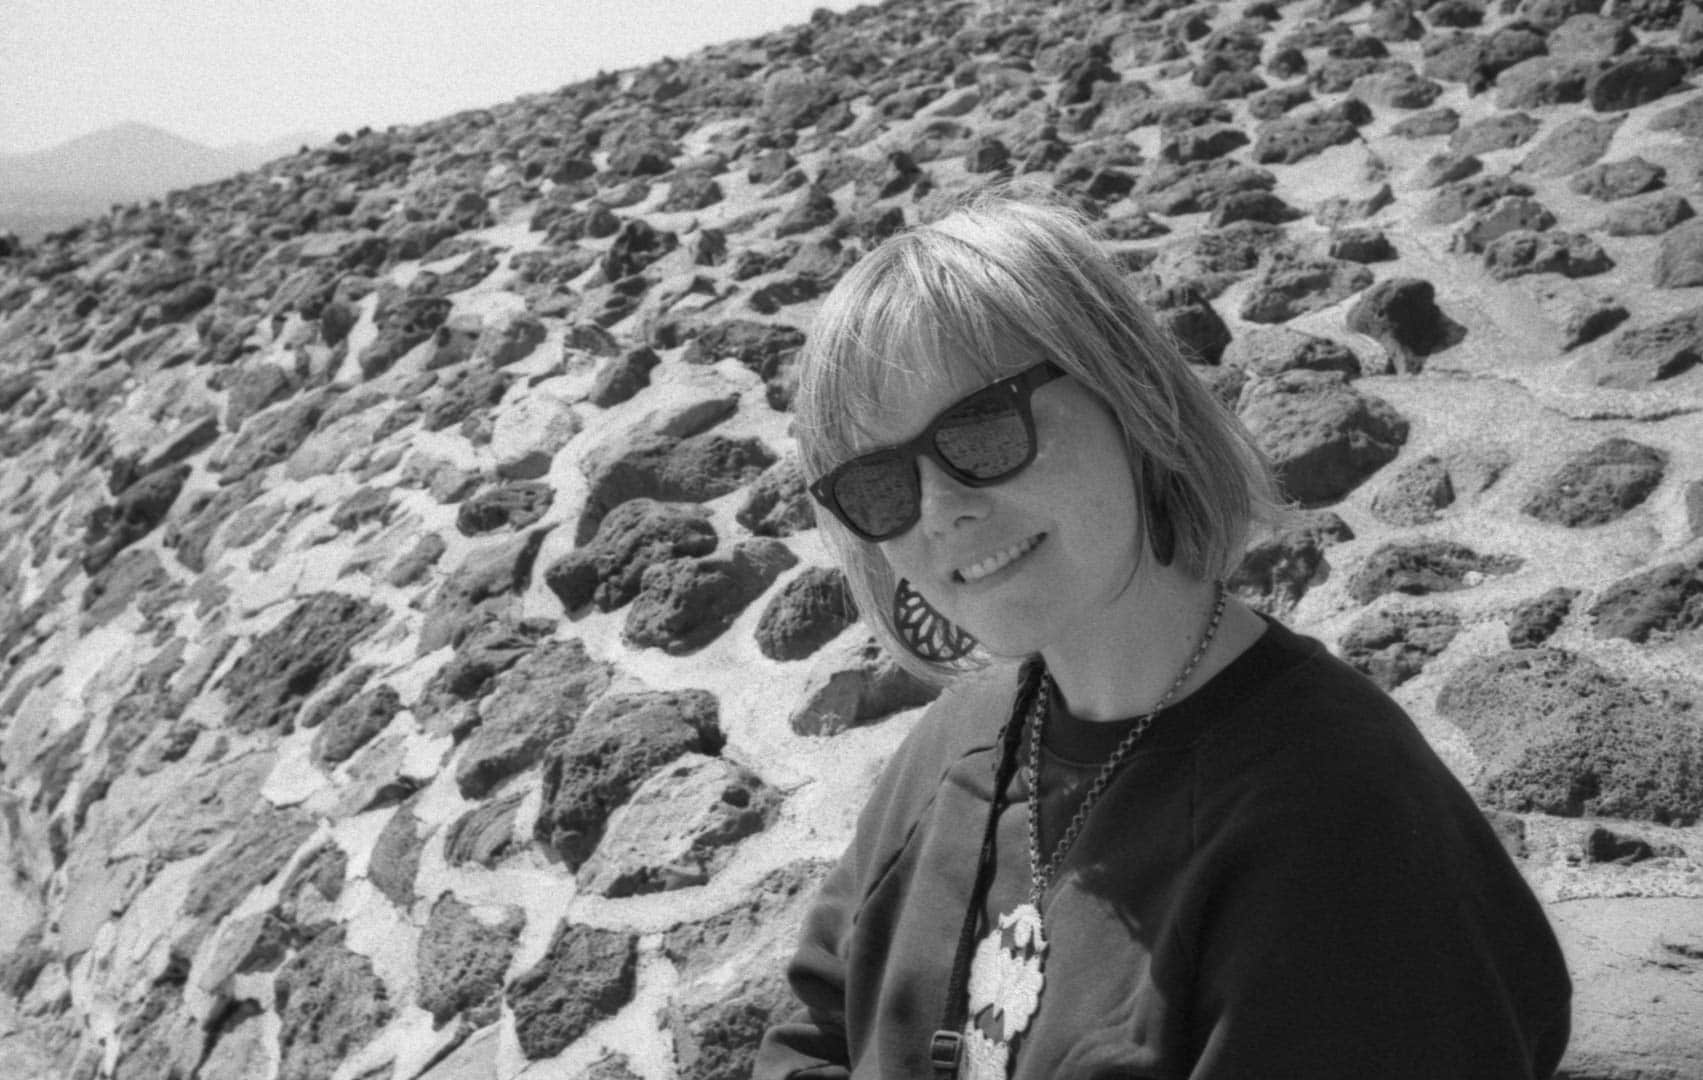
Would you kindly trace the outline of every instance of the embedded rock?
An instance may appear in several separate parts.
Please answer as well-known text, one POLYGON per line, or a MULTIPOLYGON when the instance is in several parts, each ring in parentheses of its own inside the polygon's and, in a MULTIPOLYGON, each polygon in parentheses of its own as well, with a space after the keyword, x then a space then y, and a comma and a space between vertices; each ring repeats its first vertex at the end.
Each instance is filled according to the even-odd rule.
POLYGON ((1430 281, 1414 278, 1390 278, 1378 282, 1358 298, 1347 314, 1346 323, 1349 329, 1373 338, 1384 347, 1387 357, 1385 370, 1412 373, 1420 369, 1422 358, 1457 343, 1464 335, 1464 329, 1450 319, 1435 303, 1434 289, 1430 281))
POLYGON ((544 582, 570 613, 592 603, 601 611, 613 611, 629 602, 639 594, 643 573, 651 566, 671 559, 704 556, 714 551, 719 540, 707 515, 694 505, 662 502, 640 497, 622 502, 603 519, 590 543, 567 554, 545 571, 544 582))
POLYGON ((1425 455, 1402 469, 1390 478, 1373 497, 1370 507, 1373 516, 1387 524, 1403 526, 1426 524, 1437 519, 1439 511, 1455 503, 1456 495, 1451 475, 1445 461, 1434 455, 1425 455))
POLYGON ((277 1037, 279 1050, 278 1080, 318 1080, 329 1075, 374 1037, 396 1014, 383 981, 374 973, 372 961, 346 947, 341 926, 323 930, 278 971, 275 993, 280 1024, 277 1037))
POLYGON ((1558 586, 1514 607, 1509 617, 1508 642, 1512 648, 1533 648, 1543 644, 1552 636, 1571 611, 1572 604, 1580 590, 1558 586))
POLYGON ((752 481, 777 458, 758 438, 732 438, 713 431, 683 439, 648 433, 621 440, 588 457, 582 465, 588 480, 588 494, 576 528, 575 544, 583 545, 594 537, 604 517, 623 502, 642 497, 665 501, 703 502, 731 492, 752 481))
POLYGON ((363 376, 370 379, 382 374, 413 348, 429 340, 449 316, 452 306, 449 300, 440 296, 425 295, 402 298, 388 305, 382 297, 373 318, 379 334, 359 355, 358 362, 363 376))
POLYGON ((629 609, 622 640, 636 647, 654 646, 676 655, 696 650, 721 634, 782 572, 797 563, 797 557, 779 541, 763 538, 740 543, 725 555, 666 561, 647 568, 642 575, 640 592, 629 609))
POLYGON ((397 808, 387 821, 374 844, 369 856, 366 877, 373 886, 405 912, 411 908, 416 900, 415 881, 422 851, 428 835, 420 831, 420 822, 413 812, 411 805, 405 803, 397 808))
POLYGON ((1669 635, 1703 627, 1703 570, 1696 564, 1674 562, 1662 564, 1614 583, 1604 590, 1589 610, 1595 636, 1603 638, 1622 638, 1640 644, 1647 642, 1652 635, 1669 635))
POLYGON ((489 692, 495 677, 510 668, 555 631, 554 621, 539 619, 525 619, 483 611, 467 622, 463 636, 456 643, 456 652, 427 685, 413 711, 427 734, 463 737, 478 723, 474 704, 489 692))
POLYGON ((474 1027, 482 1027, 500 1018, 503 981, 526 917, 523 909, 507 905, 490 913, 495 918, 487 918, 446 891, 435 900, 419 939, 416 956, 419 979, 415 1001, 432 1015, 434 1027, 441 1027, 460 1013, 474 1027))
POLYGON ((611 694, 595 702, 572 732, 550 748, 545 758, 542 782, 542 807, 533 830, 536 838, 557 854, 570 869, 577 869, 590 857, 603 835, 608 819, 656 769, 689 753, 716 755, 723 744, 716 698, 704 690, 611 694))
POLYGON ((144 616, 151 618, 181 598, 182 592, 155 552, 148 549, 129 549, 120 554, 92 577, 84 591, 82 601, 83 616, 80 625, 85 633, 116 618, 136 602, 144 616))
POLYGON ((1530 197, 1534 189, 1505 175, 1491 174, 1472 177, 1443 185, 1424 216, 1430 224, 1451 224, 1474 212, 1494 205, 1498 200, 1511 196, 1530 197))
POLYGON ((1279 326, 1255 329, 1233 340, 1224 351, 1219 363, 1244 368, 1257 375, 1272 375, 1291 370, 1333 371, 1351 379, 1360 375, 1360 363, 1353 351, 1334 339, 1279 326))
POLYGON ((1547 207, 1534 199, 1522 196, 1510 196, 1499 199, 1490 206, 1472 213, 1455 232, 1451 240, 1451 249, 1461 252, 1482 253, 1495 241, 1512 232, 1540 232, 1550 229, 1557 220, 1547 207))
POLYGON ((1603 441, 1572 457, 1529 495, 1521 510, 1541 521, 1573 527, 1602 524, 1615 520, 1643 502, 1661 481, 1666 471, 1667 454, 1627 438, 1617 437, 1603 441))
POLYGON ((571 924, 565 920, 558 927, 544 956, 536 966, 514 979, 504 994, 514 1018, 515 1033, 523 1055, 530 1061, 554 1056, 584 1034, 593 1024, 613 1016, 632 999, 636 986, 637 939, 634 935, 571 924))
POLYGON ((554 489, 547 483, 536 481, 506 481, 482 490, 461 504, 456 515, 456 529, 465 536, 475 536, 504 528, 518 530, 538 522, 548 511, 554 502, 554 489))
POLYGON ((577 874, 582 890, 613 898, 704 884, 733 854, 731 845, 766 828, 779 810, 780 796, 754 773, 725 759, 689 752, 642 781, 625 805, 611 814, 600 845, 577 874))
POLYGON ((1703 221, 1692 221, 1674 228, 1665 234, 1658 249, 1653 278, 1656 288, 1677 289, 1703 285, 1703 221))
POLYGON ((735 514, 735 521, 758 536, 784 538, 814 527, 816 522, 814 508, 799 461, 795 456, 788 456, 770 466, 749 485, 744 502, 735 514))
POLYGON ((483 803, 468 811, 450 825, 446 831, 444 845, 444 859, 450 866, 459 866, 472 863, 494 869, 503 858, 517 848, 515 832, 518 809, 525 794, 516 793, 483 803))
POLYGON ((1243 600, 1260 611, 1279 617, 1288 614, 1312 586, 1327 580, 1330 570, 1325 554, 1328 547, 1355 538, 1352 530, 1336 513, 1327 510, 1298 511, 1268 536, 1250 545, 1236 570, 1227 580, 1227 587, 1243 600))
POLYGON ((1514 230, 1496 238, 1484 250, 1484 264, 1491 277, 1499 281, 1536 273, 1556 273, 1571 278, 1596 275, 1613 268, 1613 261, 1595 240, 1584 234, 1555 231, 1537 232, 1514 230))
POLYGON ((1459 632, 1461 625, 1458 614, 1444 609, 1397 609, 1370 610, 1356 620, 1345 632, 1339 643, 1343 659, 1385 690, 1391 690, 1419 674, 1428 662, 1444 650, 1459 632))
POLYGON ((1626 389, 1646 387, 1680 376, 1703 362, 1703 308, 1696 308, 1651 325, 1625 330, 1591 357, 1591 371, 1595 385, 1626 389))
POLYGON ((215 467, 222 483, 231 484, 241 480, 253 473, 289 458, 316 430, 323 414, 324 405, 319 399, 305 399, 254 418, 243 429, 215 467))
POLYGON ((195 926, 191 933, 196 940, 232 912, 253 889, 269 881, 282 870, 299 847, 315 832, 315 822, 299 810, 279 810, 263 804, 236 826, 230 837, 193 876, 178 914, 195 926))
POLYGON ((588 399, 592 404, 605 408, 613 406, 631 398, 650 384, 650 374, 660 361, 655 352, 647 347, 628 350, 608 362, 599 372, 588 399))
POLYGON ((1251 322, 1277 323, 1332 305, 1369 287, 1373 282, 1372 272, 1359 264, 1328 258, 1301 256, 1277 251, 1265 265, 1253 283, 1240 311, 1241 318, 1251 322))
POLYGON ((1461 544, 1439 540, 1386 543, 1375 550, 1349 578, 1346 591, 1357 601, 1364 604, 1390 592, 1418 595, 1468 588, 1484 576, 1510 573, 1522 566, 1524 560, 1517 556, 1484 556, 1461 544))
POLYGON ((510 480, 535 481, 547 474, 555 457, 581 430, 583 423, 568 402, 552 394, 536 392, 520 399, 498 413, 491 434, 491 449, 497 460, 496 471, 499 477, 510 480))
POLYGON ((1685 78, 1688 66, 1673 50, 1647 47, 1632 50, 1607 63, 1590 77, 1586 86, 1586 98, 1592 108, 1600 112, 1617 112, 1632 109, 1659 99, 1667 94, 1685 78))
POLYGON ((832 642, 817 653, 803 695, 789 718, 789 727, 795 734, 828 736, 884 718, 896 712, 927 704, 937 696, 940 690, 900 666, 873 638, 832 642))
POLYGON ((521 595, 529 588, 536 557, 550 528, 546 527, 472 549, 431 595, 415 649, 420 656, 449 644, 457 644, 481 618, 518 609, 521 595))
POLYGON ((463 798, 483 798, 509 777, 538 763, 545 748, 572 731, 588 704, 608 687, 611 676, 608 666, 590 658, 579 639, 545 641, 510 668, 495 677, 491 691, 478 705, 479 726, 462 747, 454 776, 463 798))
POLYGON ((842 571, 834 567, 811 566, 804 569, 777 593, 763 613, 755 632, 759 650, 772 660, 797 660, 809 656, 857 620, 857 613, 842 571))
POLYGON ((1450 150, 1459 157, 1470 157, 1521 146, 1530 140, 1541 127, 1541 123, 1530 115, 1522 112, 1494 114, 1472 124, 1458 128, 1451 135, 1449 142, 1450 150))
POLYGON ((228 724, 241 733, 275 729, 287 734, 304 699, 317 686, 334 678, 348 663, 352 646, 387 617, 383 610, 354 596, 324 591, 305 598, 279 625, 260 635, 218 684, 228 697, 228 724))
POLYGON ((1629 198, 1661 186, 1666 176, 1666 169, 1637 156, 1624 159, 1599 163, 1576 173, 1569 179, 1569 188, 1575 192, 1605 202, 1629 198))
POLYGON ((351 700, 334 709, 319 728, 313 741, 312 754, 315 760, 324 766, 331 767, 348 759, 361 747, 386 728, 403 706, 394 687, 383 683, 365 689, 351 700))
POLYGON ((1592 60, 1574 56, 1544 55, 1527 59, 1503 71, 1496 81, 1495 103, 1499 108, 1507 110, 1533 109, 1581 101, 1585 95, 1587 82, 1594 68, 1592 60))
POLYGON ((1574 173, 1596 162, 1605 154, 1621 123, 1619 118, 1598 121, 1587 117, 1577 117, 1559 125, 1526 155, 1521 164, 1522 170, 1537 176, 1561 176, 1574 173))
POLYGON ((1358 128, 1369 116, 1365 106, 1351 97, 1342 103, 1309 113, 1283 117, 1262 123, 1257 130, 1255 144, 1252 152, 1254 161, 1261 164, 1273 163, 1291 164, 1319 153, 1331 147, 1353 141, 1359 137, 1358 128))
POLYGON ((1465 732, 1482 766, 1476 786, 1487 804, 1520 813, 1613 817, 1680 825, 1694 823, 1703 813, 1703 737, 1694 721, 1695 695, 1691 688, 1634 684, 1580 655, 1538 647, 1472 659, 1455 672, 1438 694, 1436 712, 1465 732))
POLYGON ((1306 505, 1318 505, 1339 499, 1396 456, 1408 435, 1408 421, 1380 398, 1362 394, 1331 373, 1292 371, 1252 385, 1244 395, 1239 414, 1269 458, 1286 495, 1306 505))
POLYGON ((1611 236, 1660 235, 1695 217, 1695 210, 1687 199, 1673 192, 1662 191, 1628 200, 1610 210, 1597 228, 1611 236))

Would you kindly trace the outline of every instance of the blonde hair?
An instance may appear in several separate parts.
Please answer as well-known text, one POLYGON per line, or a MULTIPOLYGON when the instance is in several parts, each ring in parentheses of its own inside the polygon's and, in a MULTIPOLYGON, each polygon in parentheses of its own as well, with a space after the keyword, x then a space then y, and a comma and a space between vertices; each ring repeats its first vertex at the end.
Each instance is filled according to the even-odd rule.
MULTIPOLYGON (((888 409, 882 397, 903 378, 929 377, 949 363, 968 363, 988 383, 1042 360, 1051 360, 1104 404, 1123 433, 1146 535, 1155 526, 1170 530, 1172 560, 1201 581, 1225 577, 1240 557, 1252 524, 1269 516, 1277 504, 1269 467, 1245 429, 1190 370, 1176 344, 1157 325, 1077 213, 997 191, 982 193, 938 220, 892 237, 856 264, 825 300, 802 350, 794 419, 805 471, 813 479, 871 447, 873 440, 859 421, 888 409)), ((860 540, 818 505, 817 520, 842 567, 859 610, 884 646, 907 668, 935 682, 945 681, 963 667, 931 663, 912 654, 893 625, 892 600, 897 581, 877 545, 860 540)), ((1138 552, 1166 539, 1143 535, 1138 552)))

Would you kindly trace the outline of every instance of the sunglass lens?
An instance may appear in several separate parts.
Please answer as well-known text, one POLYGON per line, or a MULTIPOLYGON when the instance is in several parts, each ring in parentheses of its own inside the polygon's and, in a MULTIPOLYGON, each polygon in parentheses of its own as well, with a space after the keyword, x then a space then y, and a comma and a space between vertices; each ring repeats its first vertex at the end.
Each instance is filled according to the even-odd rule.
POLYGON ((895 457, 888 457, 865 463, 854 463, 838 476, 833 493, 841 511, 857 529, 871 537, 882 538, 902 531, 912 523, 919 503, 915 463, 895 457))
POLYGON ((977 480, 996 480, 1021 467, 1028 458, 1031 449, 1028 430, 1016 405, 1007 394, 979 396, 964 402, 941 418, 934 437, 935 448, 957 470, 977 480))

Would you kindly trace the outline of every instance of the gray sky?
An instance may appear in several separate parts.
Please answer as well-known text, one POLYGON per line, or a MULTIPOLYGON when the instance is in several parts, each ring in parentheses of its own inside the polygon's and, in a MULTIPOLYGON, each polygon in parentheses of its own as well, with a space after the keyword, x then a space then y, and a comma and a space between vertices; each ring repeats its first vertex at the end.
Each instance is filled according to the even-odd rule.
POLYGON ((327 136, 356 127, 418 122, 578 81, 602 70, 618 70, 807 20, 813 9, 847 10, 853 0, 123 0, 3 0, 0 4, 0 153, 40 150, 114 123, 138 120, 215 147, 311 132, 327 136))

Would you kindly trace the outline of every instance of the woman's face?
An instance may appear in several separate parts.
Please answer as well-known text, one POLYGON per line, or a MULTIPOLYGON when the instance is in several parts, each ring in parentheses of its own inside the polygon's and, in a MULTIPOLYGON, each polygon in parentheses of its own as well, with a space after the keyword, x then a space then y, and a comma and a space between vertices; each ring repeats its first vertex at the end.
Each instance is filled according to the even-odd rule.
MULTIPOLYGON (((1036 459, 1015 477, 989 487, 967 487, 954 480, 928 458, 920 458, 921 518, 908 532, 879 545, 896 576, 905 578, 943 615, 975 636, 993 656, 1017 657, 1052 649, 1067 649, 1078 635, 1102 633, 1117 626, 1116 611, 1138 566, 1139 511, 1124 441, 1111 413, 1087 390, 1067 374, 1036 389, 1032 399, 1037 441, 1036 459)), ((907 379, 892 408, 872 426, 884 444, 914 437, 943 409, 989 382, 969 365, 960 364, 944 377, 907 379)))

